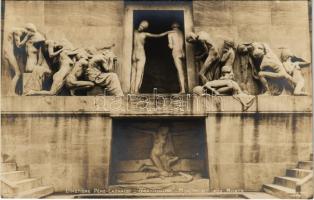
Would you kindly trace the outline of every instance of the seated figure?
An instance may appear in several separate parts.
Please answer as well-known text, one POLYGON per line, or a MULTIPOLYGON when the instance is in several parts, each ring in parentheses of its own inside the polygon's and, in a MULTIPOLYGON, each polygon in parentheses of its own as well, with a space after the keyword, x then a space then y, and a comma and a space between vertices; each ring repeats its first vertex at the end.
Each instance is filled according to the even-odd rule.
POLYGON ((203 86, 198 86, 193 89, 193 93, 200 95, 203 95, 205 91, 205 93, 209 92, 215 95, 232 95, 236 94, 243 93, 237 82, 234 81, 234 77, 231 66, 223 66, 222 69, 222 73, 221 71, 222 76, 217 80, 210 81, 206 82, 203 86))
POLYGON ((111 72, 114 67, 116 61, 116 57, 113 53, 112 51, 108 50, 105 51, 97 54, 92 56, 92 57, 89 61, 88 67, 86 68, 85 73, 87 80, 92 82, 96 85, 106 88, 106 94, 116 96, 124 96, 123 91, 122 91, 119 79, 116 73, 111 72))
POLYGON ((234 82, 234 75, 232 71, 232 67, 230 66, 223 66, 222 69, 222 76, 217 80, 209 81, 205 84, 202 86, 197 86, 193 89, 193 93, 197 95, 205 95, 209 93, 219 96, 224 95, 232 95, 236 100, 240 102, 242 106, 242 110, 245 111, 251 106, 253 105, 254 96, 244 93, 241 89, 239 85, 235 80, 234 82))

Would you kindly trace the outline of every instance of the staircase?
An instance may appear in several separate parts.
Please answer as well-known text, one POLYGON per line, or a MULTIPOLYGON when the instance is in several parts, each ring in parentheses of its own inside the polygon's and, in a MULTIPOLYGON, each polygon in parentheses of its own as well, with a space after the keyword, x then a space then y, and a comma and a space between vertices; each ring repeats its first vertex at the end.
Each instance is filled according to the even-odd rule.
POLYGON ((1 197, 6 198, 39 198, 44 197, 53 193, 53 187, 49 186, 42 186, 42 182, 41 178, 30 178, 28 173, 25 171, 21 171, 17 170, 17 166, 16 163, 1 163, 0 175, 1 187, 1 197))
POLYGON ((262 188, 263 191, 274 196, 281 198, 289 199, 294 198, 300 198, 304 199, 313 197, 313 156, 311 153, 310 161, 299 161, 296 168, 292 169, 287 169, 285 176, 279 176, 274 178, 273 184, 264 184, 262 188))

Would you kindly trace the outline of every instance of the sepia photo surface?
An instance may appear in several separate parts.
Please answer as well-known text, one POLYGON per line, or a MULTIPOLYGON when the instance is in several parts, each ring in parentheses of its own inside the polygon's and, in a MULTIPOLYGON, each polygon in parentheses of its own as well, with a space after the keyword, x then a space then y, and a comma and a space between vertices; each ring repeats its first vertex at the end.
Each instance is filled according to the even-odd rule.
POLYGON ((312 0, 299 0, 239 1, 233 0, 209 1, 191 0, 145 0, 85 0, 81 1, 63 0, 16 1, 1 0, 1 188, 1 198, 178 198, 285 199, 313 199, 312 72, 312 0))

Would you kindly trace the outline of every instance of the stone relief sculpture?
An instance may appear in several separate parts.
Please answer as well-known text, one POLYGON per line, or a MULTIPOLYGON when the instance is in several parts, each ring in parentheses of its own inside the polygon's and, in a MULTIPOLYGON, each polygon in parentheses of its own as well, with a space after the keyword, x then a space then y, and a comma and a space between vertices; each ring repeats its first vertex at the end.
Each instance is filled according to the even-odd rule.
POLYGON ((113 71, 115 67, 117 59, 113 52, 110 50, 114 45, 98 48, 94 47, 82 48, 76 48, 65 38, 55 41, 50 39, 46 39, 43 35, 39 33, 34 25, 29 23, 23 28, 14 28, 8 35, 4 43, 4 57, 8 64, 14 70, 13 84, 10 93, 15 94, 17 83, 24 71, 23 95, 58 95, 62 88, 66 87, 69 91, 71 95, 75 95, 76 90, 89 89, 98 86, 106 89, 108 95, 123 96, 123 94, 118 77, 113 71), (18 58, 14 51, 18 48, 24 48, 26 61, 24 70, 18 63, 18 58), (45 84, 50 78, 52 76, 52 84, 45 88, 45 84))
POLYGON ((196 60, 202 60, 206 57, 199 72, 199 74, 202 84, 204 84, 212 80, 216 80, 220 78, 221 72, 221 67, 225 65, 232 66, 235 58, 235 45, 233 41, 228 39, 224 41, 224 42, 220 56, 217 48, 214 43, 209 34, 203 31, 198 32, 200 33, 190 33, 187 38, 187 42, 194 44, 198 48, 202 50, 196 56, 196 60))
POLYGON ((172 51, 172 54, 173 58, 178 74, 179 81, 180 87, 180 92, 178 93, 184 93, 186 92, 185 88, 185 84, 184 67, 185 64, 183 59, 185 58, 184 45, 184 36, 182 32, 179 28, 179 24, 175 22, 175 23, 172 24, 172 30, 174 31, 168 34, 169 47, 172 51))
POLYGON ((76 57, 77 61, 75 63, 73 68, 70 72, 66 79, 66 85, 70 90, 70 94, 73 96, 75 96, 75 92, 76 90, 87 89, 94 87, 96 85, 91 81, 84 80, 80 79, 84 76, 84 73, 87 69, 89 65, 88 59, 92 56, 86 52, 85 49, 79 49, 79 50, 76 55, 76 57))
POLYGON ((293 92, 294 95, 306 95, 308 94, 304 91, 305 81, 301 71, 302 66, 303 67, 307 67, 311 64, 310 63, 301 58, 298 57, 293 54, 290 49, 284 48, 283 47, 281 54, 281 60, 285 69, 289 75, 293 78, 295 85, 293 92))
POLYGON ((159 172, 160 177, 161 176, 169 176, 173 175, 171 171, 171 167, 179 158, 175 155, 171 137, 169 134, 169 127, 165 126, 161 126, 156 133, 153 133, 153 147, 152 147, 150 159, 152 160, 153 166, 149 166, 145 165, 141 167, 140 167, 139 171, 144 171, 148 169, 153 170, 159 172))
POLYGON ((60 65, 59 69, 53 76, 53 81, 51 87, 49 91, 45 90, 34 90, 32 89, 26 92, 25 95, 57 95, 60 91, 65 82, 65 79, 72 69, 74 65, 74 63, 72 60, 72 56, 76 55, 75 54, 74 49, 71 43, 65 39, 62 40, 56 43, 52 43, 53 45, 62 46, 62 50, 60 52, 60 50, 56 52, 55 47, 57 46, 49 47, 48 46, 49 55, 54 56, 58 56, 58 61, 60 65), (50 48, 53 52, 49 51, 50 48))
POLYGON ((304 88, 304 82, 305 82, 300 69, 304 66, 310 65, 302 59, 298 58, 290 53, 287 56, 287 50, 283 51, 282 63, 269 47, 267 44, 257 42, 240 44, 237 48, 232 40, 226 39, 222 48, 221 54, 219 55, 217 48, 215 48, 209 34, 201 30, 199 33, 189 33, 186 40, 194 45, 196 53, 196 66, 199 65, 198 60, 205 60, 202 66, 199 70, 199 75, 203 86, 197 87, 195 93, 202 93, 202 88, 207 84, 208 89, 215 95, 222 95, 219 91, 230 90, 224 87, 225 82, 221 85, 222 74, 221 66, 231 66, 230 71, 236 70, 234 79, 237 86, 229 87, 236 91, 236 88, 241 88, 241 93, 252 94, 275 95, 283 93, 283 91, 292 91, 291 93, 295 95, 305 95, 304 88), (217 87, 215 90, 211 89, 212 85, 217 87), (220 80, 217 82, 210 82, 214 80, 220 80))
POLYGON ((261 43, 255 42, 251 44, 252 46, 252 57, 260 62, 258 76, 265 90, 266 91, 262 94, 265 95, 271 95, 271 92, 269 84, 269 79, 283 79, 287 81, 288 81, 288 83, 296 84, 296 83, 293 79, 287 72, 277 56, 276 56, 268 46, 269 45, 261 43))
POLYGON ((28 23, 22 28, 15 28, 11 29, 3 41, 3 55, 4 59, 12 70, 13 70, 14 76, 13 74, 12 85, 10 91, 10 95, 16 95, 15 91, 17 86, 17 83, 21 77, 22 73, 21 68, 18 63, 17 58, 15 54, 15 49, 19 48, 23 48, 28 40, 36 33, 36 27, 32 24, 28 23))
POLYGON ((236 50, 236 56, 235 61, 233 66, 234 70, 235 78, 238 82, 240 86, 245 93, 255 94, 259 94, 259 88, 257 85, 259 82, 258 72, 253 62, 253 60, 250 54, 252 48, 251 43, 242 43, 244 44, 239 44, 236 50))
POLYGON ((221 72, 222 70, 222 76, 217 80, 209 81, 205 84, 202 86, 197 86, 193 89, 193 93, 199 95, 201 95, 210 94, 219 96, 224 95, 231 95, 243 105, 243 110, 245 111, 246 110, 253 104, 254 96, 244 93, 238 84, 234 79, 234 77, 231 66, 223 66, 221 72))
MULTIPOLYGON (((76 48, 66 39, 55 41, 45 38, 37 29, 35 25, 29 23, 23 28, 13 28, 4 39, 3 50, 4 61, 11 67, 14 73, 10 95, 16 95, 17 84, 23 72, 27 73, 23 78, 23 95, 58 95, 63 87, 66 87, 71 95, 75 95, 77 90, 91 90, 96 87, 104 89, 108 95, 123 96, 120 82, 114 70, 117 59, 111 50, 114 45, 98 48, 94 47, 76 48), (52 77, 52 85, 45 88, 44 83, 52 77), (25 50, 25 55, 17 55, 16 49, 25 50), (25 66, 21 66, 20 61, 22 56, 26 58, 25 66)), ((257 42, 240 44, 236 49, 233 40, 225 39, 220 52, 208 33, 201 31, 197 33, 189 33, 186 40, 196 46, 196 61, 203 61, 199 70, 199 76, 203 86, 197 87, 194 92, 201 94, 202 87, 216 95, 254 94, 277 95, 287 91, 294 95, 307 95, 304 90, 305 82, 301 69, 311 64, 291 53, 289 49, 283 48, 281 54, 281 60, 275 55, 267 44, 257 42), (253 93, 252 86, 256 88, 253 93), (231 73, 233 77, 229 77, 231 73)), ((172 23, 172 30, 158 34, 145 32, 149 25, 148 21, 142 21, 134 34, 131 75, 131 93, 138 93, 142 82, 146 57, 144 46, 146 37, 162 37, 168 35, 168 45, 172 52, 173 60, 177 69, 180 88, 180 93, 185 93, 184 58, 185 59, 183 34, 178 23, 172 23)))
POLYGON ((45 62, 43 55, 42 54, 42 50, 45 40, 44 36, 37 32, 35 32, 34 35, 28 39, 25 45, 27 58, 26 62, 25 71, 26 72, 32 72, 35 67, 40 66, 45 62))
POLYGON ((93 55, 89 62, 88 66, 85 71, 85 74, 88 80, 101 87, 106 88, 106 92, 110 95, 119 96, 124 96, 117 74, 111 72, 115 63, 116 57, 113 53, 112 51, 107 50, 101 54, 99 54, 93 55))
POLYGON ((154 34, 146 32, 144 32, 149 26, 149 22, 144 20, 139 25, 138 29, 134 30, 133 41, 132 63, 131 72, 131 84, 130 82, 131 88, 131 93, 139 93, 140 88, 142 83, 144 73, 144 69, 146 61, 145 48, 144 50, 145 40, 148 36, 149 37, 155 38, 162 37, 168 34, 169 32, 170 31, 159 34, 154 34))
POLYGON ((144 177, 142 177, 136 180, 132 180, 124 179, 117 180, 118 183, 127 184, 152 184, 175 183, 185 183, 193 181, 193 176, 186 173, 180 172, 174 172, 172 168, 178 161, 179 159, 175 154, 171 136, 169 133, 169 127, 165 125, 161 125, 156 132, 148 131, 144 131, 147 133, 153 135, 153 144, 150 155, 150 158, 152 165, 144 164, 138 168, 138 172, 150 172, 144 177))
POLYGON ((214 44, 214 43, 209 34, 203 31, 198 32, 197 34, 192 32, 188 34, 187 38, 187 42, 191 43, 201 48, 202 48, 202 53, 195 59, 200 60, 204 60, 204 62, 199 72, 199 74, 202 84, 204 84, 210 80, 214 80, 219 78, 219 73, 217 69, 218 68, 217 63, 219 61, 219 57, 218 52, 214 44))

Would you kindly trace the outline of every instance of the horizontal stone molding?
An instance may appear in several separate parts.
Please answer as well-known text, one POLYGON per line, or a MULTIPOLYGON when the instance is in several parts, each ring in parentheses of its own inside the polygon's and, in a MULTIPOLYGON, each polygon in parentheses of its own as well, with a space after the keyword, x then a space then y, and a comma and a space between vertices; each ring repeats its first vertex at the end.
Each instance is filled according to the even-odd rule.
POLYGON ((2 114, 53 114, 102 114, 109 115, 113 117, 134 116, 206 116, 211 113, 312 113, 312 96, 255 96, 254 100, 249 108, 245 110, 242 104, 232 96, 196 96, 188 94, 184 95, 172 94, 141 94, 139 95, 127 95, 123 97, 99 96, 81 96, 72 97, 58 96, 8 97, 2 97, 2 114))

